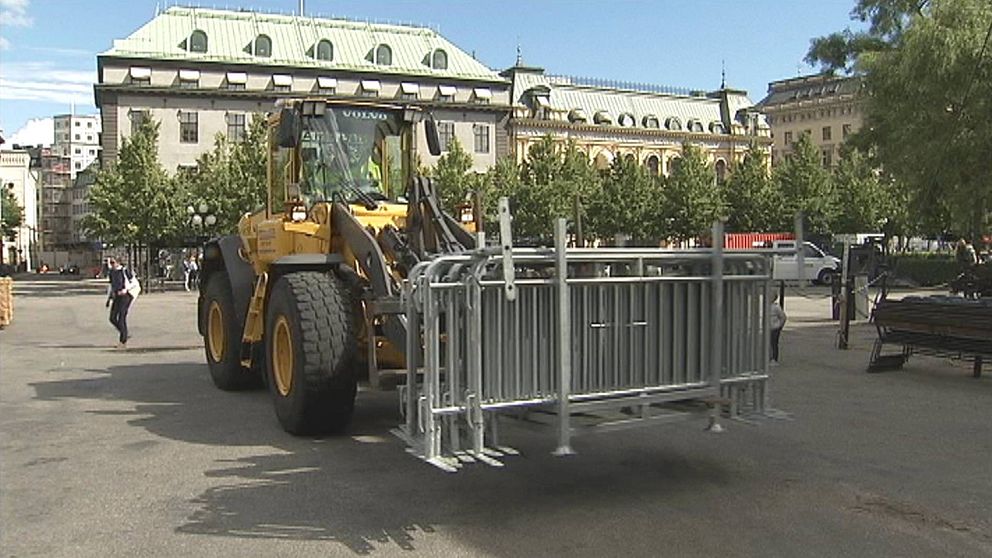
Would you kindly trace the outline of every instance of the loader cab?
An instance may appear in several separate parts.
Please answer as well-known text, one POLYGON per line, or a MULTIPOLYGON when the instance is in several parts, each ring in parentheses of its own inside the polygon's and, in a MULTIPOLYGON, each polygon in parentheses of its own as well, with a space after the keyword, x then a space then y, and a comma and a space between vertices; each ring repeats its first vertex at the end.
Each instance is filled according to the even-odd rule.
MULTIPOLYGON (((269 215, 278 214, 300 202, 308 209, 321 202, 368 203, 368 201, 402 203, 405 189, 415 170, 413 158, 413 128, 420 116, 419 111, 401 107, 366 104, 342 104, 324 101, 306 101, 291 102, 270 120, 270 184, 269 215)), ((430 141, 433 122, 428 122, 425 127, 430 141)))

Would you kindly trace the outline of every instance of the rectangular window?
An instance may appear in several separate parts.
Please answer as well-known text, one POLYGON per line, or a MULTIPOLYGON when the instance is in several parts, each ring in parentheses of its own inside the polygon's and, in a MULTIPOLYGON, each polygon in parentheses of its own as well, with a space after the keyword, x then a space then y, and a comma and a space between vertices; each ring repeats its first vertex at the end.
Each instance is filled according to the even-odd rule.
POLYGON ((843 124, 842 129, 842 135, 845 140, 850 134, 851 132, 851 124, 843 124))
POLYGON ((475 153, 486 154, 490 153, 490 126, 485 124, 473 124, 474 140, 474 149, 475 153))
POLYGON ((454 137, 454 122, 438 122, 437 124, 441 150, 447 152, 448 150, 449 144, 454 137))
POLYGON ((92 122, 87 122, 87 128, 92 128, 92 122))
POLYGON ((822 165, 828 168, 832 166, 832 149, 824 149, 822 152, 822 165))
POLYGON ((198 143, 198 113, 191 111, 183 111, 179 113, 180 127, 180 143, 198 143))
POLYGON ((131 67, 129 71, 130 82, 132 85, 145 86, 150 85, 151 74, 152 72, 150 67, 131 67))
POLYGON ((229 90, 236 91, 245 90, 248 77, 246 72, 228 72, 226 75, 226 89, 229 90))
POLYGON ((806 129, 801 133, 811 139, 812 137, 811 129, 806 129))
POLYGON ((438 100, 442 102, 452 102, 455 100, 456 88, 455 86, 443 85, 438 85, 438 100))
POLYGON ((400 88, 401 98, 405 100, 417 100, 419 97, 419 84, 410 82, 402 82, 400 88))
POLYGON ((832 130, 830 126, 826 126, 822 128, 822 140, 825 141, 830 141, 832 138, 832 130))
POLYGON ((81 139, 81 135, 79 134, 75 134, 74 138, 77 142, 78 141, 81 139))
POLYGON ((784 133, 784 142, 785 146, 790 146, 793 142, 793 135, 791 131, 788 131, 784 133))
POLYGON ((273 91, 280 92, 289 92, 291 91, 293 79, 291 75, 283 74, 274 74, 272 78, 273 91))
POLYGON ((149 116, 148 111, 131 111, 129 114, 131 122, 131 135, 135 135, 138 131, 143 123, 149 116))
POLYGON ((317 93, 320 95, 334 95, 336 92, 337 82, 336 78, 321 76, 317 77, 317 93))
POLYGON ((74 124, 77 128, 78 127, 80 126, 80 122, 79 121, 75 121, 74 124))
POLYGON ((236 114, 230 113, 226 115, 227 125, 227 136, 232 141, 239 142, 244 138, 246 125, 246 116, 243 114, 236 114))

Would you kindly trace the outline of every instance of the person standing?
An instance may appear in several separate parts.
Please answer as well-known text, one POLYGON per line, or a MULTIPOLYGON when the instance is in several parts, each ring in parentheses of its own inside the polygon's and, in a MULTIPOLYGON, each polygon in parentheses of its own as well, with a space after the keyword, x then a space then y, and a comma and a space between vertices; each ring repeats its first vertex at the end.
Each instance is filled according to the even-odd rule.
POLYGON ((779 303, 777 295, 776 294, 771 305, 770 315, 771 357, 771 364, 777 366, 779 362, 779 344, 781 333, 788 318, 779 303))
POLYGON ((114 258, 109 258, 108 263, 108 272, 110 284, 107 303, 110 308, 109 320, 119 332, 119 341, 117 348, 124 349, 130 336, 127 327, 127 316, 133 297, 128 291, 129 276, 131 272, 114 258))

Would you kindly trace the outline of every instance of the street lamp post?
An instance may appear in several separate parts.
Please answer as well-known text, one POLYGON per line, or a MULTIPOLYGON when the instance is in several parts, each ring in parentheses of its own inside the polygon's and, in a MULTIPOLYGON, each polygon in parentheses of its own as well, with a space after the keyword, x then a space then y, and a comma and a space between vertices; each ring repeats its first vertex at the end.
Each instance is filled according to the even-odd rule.
POLYGON ((210 206, 205 202, 201 201, 195 205, 188 205, 186 209, 191 227, 195 233, 199 233, 196 237, 198 242, 204 236, 208 228, 212 228, 216 223, 216 217, 210 210, 210 206))

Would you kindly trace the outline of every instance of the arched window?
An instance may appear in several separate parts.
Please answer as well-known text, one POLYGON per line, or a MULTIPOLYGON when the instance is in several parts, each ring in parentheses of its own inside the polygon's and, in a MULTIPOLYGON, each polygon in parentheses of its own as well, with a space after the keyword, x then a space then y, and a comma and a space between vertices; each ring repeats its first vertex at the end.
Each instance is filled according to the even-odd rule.
POLYGON ((432 68, 439 70, 444 70, 448 69, 448 57, 446 52, 442 49, 438 49, 433 52, 432 58, 432 68))
POLYGON ((690 119, 687 123, 687 131, 694 132, 698 132, 700 133, 704 131, 703 124, 699 120, 695 119, 690 119))
POLYGON ((719 135, 720 134, 724 134, 726 133, 724 125, 720 121, 715 121, 710 123, 709 127, 710 133, 719 135))
POLYGON ((270 57, 272 53, 272 45, 271 40, 268 36, 263 34, 258 36, 255 41, 254 48, 254 55, 261 57, 270 57))
POLYGON ((678 131, 682 130, 682 124, 679 118, 675 117, 668 117, 665 122, 665 126, 667 130, 678 131))
POLYGON ((387 66, 392 64, 392 52, 390 47, 385 44, 381 44, 376 48, 375 55, 375 63, 378 65, 382 65, 387 66))
POLYGON ((594 114, 593 120, 595 124, 604 125, 608 125, 612 124, 612 118, 608 111, 599 111, 594 114))
POLYGON ((315 51, 316 59, 319 60, 329 61, 333 60, 333 46, 331 42, 325 39, 322 39, 317 43, 315 51))
POLYGON ((676 156, 669 160, 669 167, 670 175, 676 173, 680 169, 682 161, 681 157, 676 156))
POLYGON ((569 113, 568 118, 569 122, 574 123, 586 123, 588 119, 585 112, 580 108, 573 108, 569 113))
POLYGON ((629 113, 622 113, 618 119, 618 124, 622 127, 634 127, 636 121, 633 115, 629 113))
POLYGON ((191 52, 206 53, 208 48, 208 39, 206 33, 201 30, 194 30, 190 37, 190 46, 189 51, 191 52))
POLYGON ((609 152, 604 150, 597 154, 594 160, 594 165, 596 169, 600 170, 604 170, 609 168, 612 163, 612 156, 609 152))
POLYGON ((653 115, 648 115, 642 118, 642 123, 643 127, 648 128, 652 128, 656 129, 660 128, 660 124, 658 118, 653 115))
POLYGON ((715 165, 715 170, 718 182, 723 182, 726 178, 727 168, 727 164, 725 160, 719 158, 715 165))
POLYGON ((660 163, 659 159, 656 155, 652 155, 647 158, 646 162, 646 166, 651 177, 656 177, 659 175, 660 169, 660 163))

